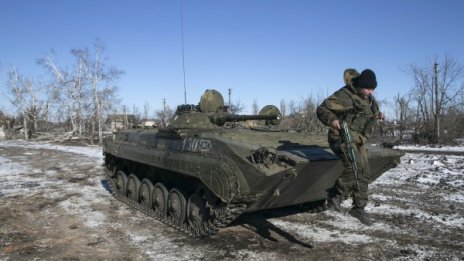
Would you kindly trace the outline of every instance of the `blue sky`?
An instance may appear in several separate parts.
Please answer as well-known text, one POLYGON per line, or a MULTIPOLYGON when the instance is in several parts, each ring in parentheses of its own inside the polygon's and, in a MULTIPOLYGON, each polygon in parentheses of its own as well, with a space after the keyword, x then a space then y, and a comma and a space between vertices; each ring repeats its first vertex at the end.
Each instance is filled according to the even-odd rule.
MULTIPOLYGON (((350 66, 361 71, 368 67, 376 72, 379 85, 375 93, 378 99, 391 99, 398 94, 405 94, 413 85, 412 77, 405 71, 411 63, 423 63, 435 57, 451 56, 464 64, 463 1, 413 0, 371 1, 364 0, 336 1, 208 0, 183 0, 185 57, 187 103, 196 105, 205 89, 218 89, 226 98, 228 89, 232 88, 232 100, 241 102, 250 113, 254 99, 261 106, 268 104, 278 105, 282 99, 298 102, 311 95, 316 98, 322 98, 343 86, 342 72, 350 66)), ((152 110, 161 109, 163 97, 172 108, 184 102, 184 90, 182 64, 180 0, 150 1, 88 0, 45 0, 41 1, 0 0, 0 109, 9 109, 8 100, 4 97, 6 81, 5 73, 15 65, 25 76, 39 78, 46 74, 34 61, 54 50, 59 65, 69 65, 71 60, 70 49, 91 46, 97 38, 105 45, 109 63, 126 72, 119 83, 122 102, 131 108, 135 104, 143 112, 143 105, 148 101, 152 110)))

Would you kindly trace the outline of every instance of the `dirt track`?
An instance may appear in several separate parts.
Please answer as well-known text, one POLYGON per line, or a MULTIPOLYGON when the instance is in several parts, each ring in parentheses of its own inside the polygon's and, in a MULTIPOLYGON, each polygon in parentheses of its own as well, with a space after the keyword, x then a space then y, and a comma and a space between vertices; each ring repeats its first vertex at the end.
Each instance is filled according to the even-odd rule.
MULTIPOLYGON (((433 156, 424 156, 426 164, 410 164, 409 160, 419 161, 418 156, 405 156, 403 166, 388 174, 393 177, 373 183, 368 209, 377 223, 368 228, 346 214, 329 211, 318 213, 301 212, 298 208, 290 208, 245 215, 213 237, 204 239, 192 239, 152 219, 130 209, 125 205, 113 199, 106 188, 101 165, 101 159, 58 150, 29 147, 23 144, 3 146, 0 141, 0 176, 2 180, 0 187, 0 259, 7 260, 91 260, 301 260, 408 260, 464 260, 464 230, 463 226, 464 206, 464 185, 462 173, 464 169, 464 158, 456 156, 447 176, 443 165, 435 164, 433 156), (434 173, 443 175, 435 182, 434 173), (449 198, 445 195, 457 195, 449 198)), ((437 158, 437 162, 452 162, 448 159, 437 158)), ((349 202, 345 200, 344 207, 349 210, 349 202)))

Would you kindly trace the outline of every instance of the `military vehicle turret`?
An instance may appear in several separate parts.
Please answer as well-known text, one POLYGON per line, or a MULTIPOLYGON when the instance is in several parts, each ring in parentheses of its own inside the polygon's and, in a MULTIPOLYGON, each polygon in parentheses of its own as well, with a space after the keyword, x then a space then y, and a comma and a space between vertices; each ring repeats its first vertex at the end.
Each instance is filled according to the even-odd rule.
MULTIPOLYGON (((226 226, 242 213, 315 202, 325 202, 326 190, 330 188, 341 173, 342 167, 341 163, 328 148, 325 136, 316 136, 305 133, 283 132, 274 126, 280 122, 281 114, 275 106, 265 106, 258 115, 233 115, 225 111, 223 96, 215 90, 207 90, 203 95, 198 105, 182 105, 178 107, 174 118, 167 128, 119 130, 112 139, 105 139, 103 149, 108 181, 116 198, 153 217, 194 237, 202 237, 214 234, 221 228, 226 226), (247 124, 249 121, 260 122, 262 125, 247 124)), ((396 151, 373 147, 369 158, 372 171, 376 177, 396 165, 403 153, 396 151)))

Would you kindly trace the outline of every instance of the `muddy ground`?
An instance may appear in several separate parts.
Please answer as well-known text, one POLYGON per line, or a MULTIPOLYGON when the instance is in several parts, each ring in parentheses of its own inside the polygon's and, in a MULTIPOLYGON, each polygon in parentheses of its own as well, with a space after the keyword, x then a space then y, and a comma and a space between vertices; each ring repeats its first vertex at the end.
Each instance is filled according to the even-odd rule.
MULTIPOLYGON (((363 225, 346 213, 327 211, 316 213, 303 212, 298 208, 289 208, 244 215, 213 237, 204 239, 193 239, 153 219, 133 210, 112 198, 104 181, 101 154, 98 148, 94 148, 94 155, 66 151, 66 147, 28 146, 26 143, 0 142, 0 260, 464 260, 464 185, 463 181, 464 157, 406 154, 400 167, 385 174, 370 186, 370 202, 367 209, 377 223, 369 227, 363 225)), ((348 199, 344 204, 345 210, 349 210, 350 203, 348 199)))

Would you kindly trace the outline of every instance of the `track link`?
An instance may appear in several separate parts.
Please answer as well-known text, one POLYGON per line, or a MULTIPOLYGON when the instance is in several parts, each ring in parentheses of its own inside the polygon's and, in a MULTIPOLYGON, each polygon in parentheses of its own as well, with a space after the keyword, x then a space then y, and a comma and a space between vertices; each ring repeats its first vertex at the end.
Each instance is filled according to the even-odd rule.
POLYGON ((244 204, 222 204, 221 206, 210 208, 211 219, 203 223, 198 227, 190 227, 187 222, 180 223, 167 216, 163 215, 135 201, 120 193, 116 189, 116 180, 109 175, 107 170, 106 176, 111 192, 116 199, 149 216, 192 237, 196 238, 212 236, 218 232, 220 228, 224 228, 228 225, 240 215, 247 206, 244 204))

